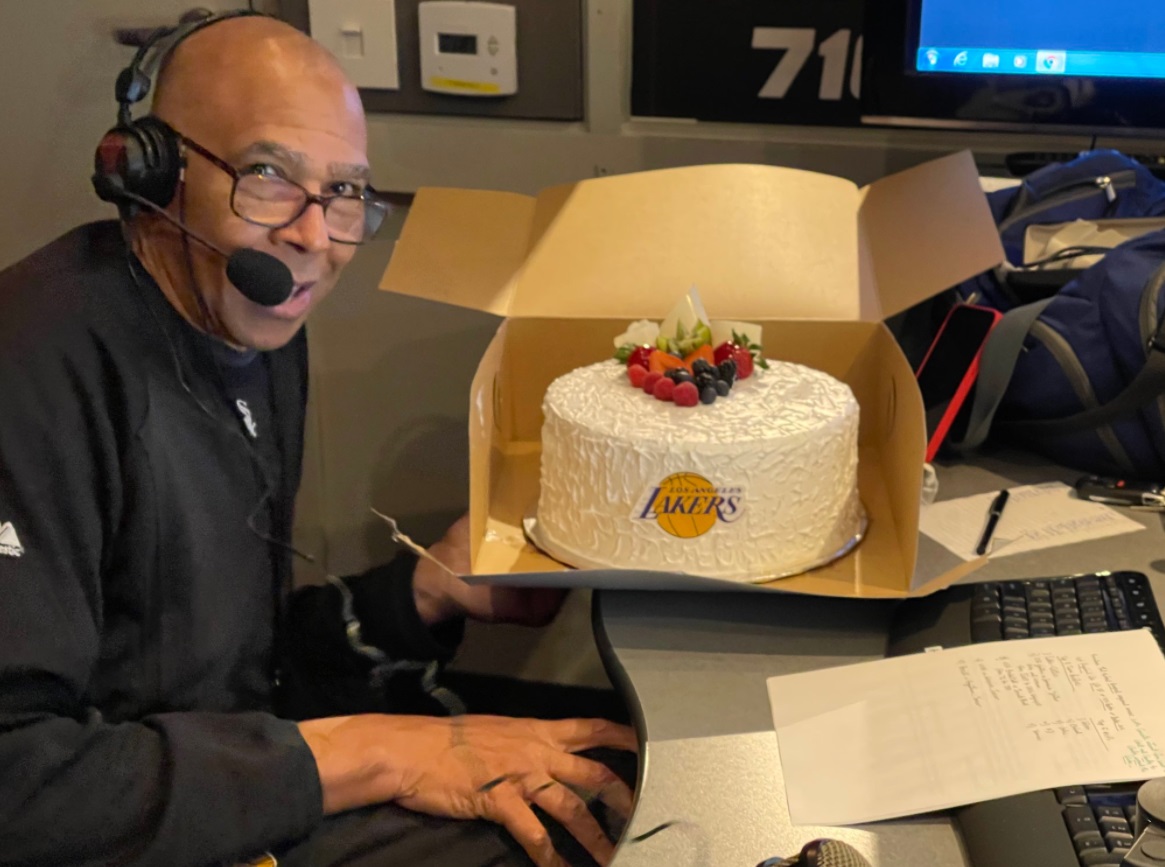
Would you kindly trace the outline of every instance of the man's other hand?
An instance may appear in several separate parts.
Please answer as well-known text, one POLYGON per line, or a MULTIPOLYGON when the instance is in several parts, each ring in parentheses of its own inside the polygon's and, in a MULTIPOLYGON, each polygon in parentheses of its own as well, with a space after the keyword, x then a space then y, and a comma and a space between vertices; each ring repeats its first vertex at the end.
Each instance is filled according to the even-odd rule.
POLYGON ((418 611, 425 622, 432 625, 454 617, 465 616, 485 622, 508 623, 531 626, 543 626, 551 622, 559 610, 567 593, 564 589, 542 588, 515 588, 480 585, 472 586, 455 576, 470 574, 471 566, 468 514, 452 525, 443 538, 427 550, 457 575, 451 574, 425 558, 419 560, 415 569, 413 587, 418 611))
POLYGON ((298 725, 317 762, 326 814, 391 800, 406 808, 432 815, 464 819, 483 818, 504 825, 539 867, 566 867, 532 808, 535 804, 569 831, 601 865, 609 864, 615 847, 587 808, 587 802, 596 798, 625 818, 629 818, 633 797, 630 788, 608 767, 575 754, 588 749, 602 747, 636 751, 637 744, 633 729, 604 720, 578 719, 555 721, 472 715, 451 718, 366 715, 306 721, 298 725))

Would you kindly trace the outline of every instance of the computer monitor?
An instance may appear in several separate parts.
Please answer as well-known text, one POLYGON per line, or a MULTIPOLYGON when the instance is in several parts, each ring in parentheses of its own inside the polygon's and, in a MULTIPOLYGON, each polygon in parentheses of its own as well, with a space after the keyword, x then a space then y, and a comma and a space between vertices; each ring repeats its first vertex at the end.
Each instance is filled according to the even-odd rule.
POLYGON ((1165 135, 1165 0, 873 0, 867 3, 862 119, 867 123, 909 126, 1106 134, 1165 135))

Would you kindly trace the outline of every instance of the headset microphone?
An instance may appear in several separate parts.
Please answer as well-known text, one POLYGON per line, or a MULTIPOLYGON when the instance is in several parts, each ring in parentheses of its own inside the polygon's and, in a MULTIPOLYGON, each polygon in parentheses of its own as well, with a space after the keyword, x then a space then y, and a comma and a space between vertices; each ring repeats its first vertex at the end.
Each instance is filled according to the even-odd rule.
POLYGON ((268 307, 278 306, 289 299, 294 289, 294 278, 286 265, 274 256, 252 248, 242 248, 230 254, 197 233, 150 200, 126 190, 108 175, 96 174, 93 180, 101 198, 126 200, 146 208, 162 217, 186 235, 226 259, 226 274, 229 280, 244 297, 256 304, 268 307))
POLYGON ((123 219, 136 207, 145 207, 171 223, 187 236, 226 259, 226 276, 245 298, 261 306, 275 307, 289 299, 294 289, 294 279, 289 269, 275 257, 254 249, 244 248, 229 254, 188 227, 164 209, 172 200, 178 188, 183 166, 179 137, 168 124, 153 115, 133 120, 130 108, 150 93, 152 74, 185 38, 220 21, 247 16, 265 17, 260 13, 244 9, 214 14, 202 9, 184 16, 177 26, 159 28, 140 46, 131 63, 117 78, 115 94, 119 107, 117 125, 106 133, 96 150, 93 187, 100 198, 118 205, 123 219))

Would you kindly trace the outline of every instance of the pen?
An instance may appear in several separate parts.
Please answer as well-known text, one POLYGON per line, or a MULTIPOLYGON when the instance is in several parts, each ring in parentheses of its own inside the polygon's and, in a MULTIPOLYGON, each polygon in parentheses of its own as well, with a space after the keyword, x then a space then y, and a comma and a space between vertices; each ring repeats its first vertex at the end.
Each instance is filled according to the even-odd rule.
POLYGON ((976 555, 982 556, 986 553, 999 520, 1009 497, 1009 491, 1005 489, 999 492, 992 502, 987 517, 987 522, 975 551, 976 555))

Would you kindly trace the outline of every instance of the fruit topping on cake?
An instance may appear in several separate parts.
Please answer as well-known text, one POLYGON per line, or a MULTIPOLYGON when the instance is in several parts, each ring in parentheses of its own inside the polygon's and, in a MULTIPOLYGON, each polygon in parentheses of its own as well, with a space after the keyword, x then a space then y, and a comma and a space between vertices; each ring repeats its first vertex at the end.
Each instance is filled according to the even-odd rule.
POLYGON ((717 399, 728 397, 735 383, 751 376, 756 367, 767 369, 761 345, 761 327, 753 323, 728 320, 712 321, 708 319, 697 290, 693 287, 660 324, 645 319, 632 323, 624 333, 615 338, 615 359, 625 363, 629 384, 660 400, 687 407, 713 404, 717 399))

